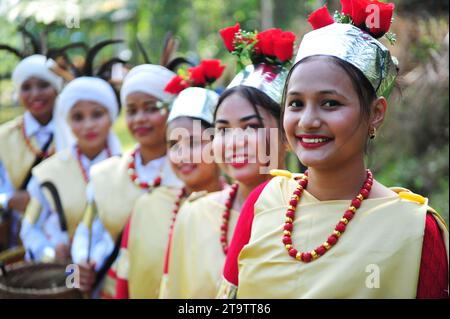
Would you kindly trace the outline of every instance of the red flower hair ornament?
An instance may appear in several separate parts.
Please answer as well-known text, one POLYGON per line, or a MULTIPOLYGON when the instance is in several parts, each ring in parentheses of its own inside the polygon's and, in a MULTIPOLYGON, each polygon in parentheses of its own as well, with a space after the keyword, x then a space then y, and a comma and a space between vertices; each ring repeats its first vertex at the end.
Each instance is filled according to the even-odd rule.
POLYGON ((202 60, 199 66, 186 69, 180 69, 177 75, 166 85, 165 91, 172 94, 178 94, 185 89, 189 87, 201 87, 203 88, 211 86, 223 73, 226 66, 221 64, 221 60, 202 60))
POLYGON ((295 34, 291 32, 286 32, 277 28, 273 28, 260 32, 248 32, 241 29, 239 22, 236 25, 222 29, 219 32, 227 49, 234 55, 238 56, 239 68, 243 69, 245 65, 251 63, 255 65, 262 63, 273 65, 286 66, 290 65, 292 59, 294 54, 294 46, 296 38, 295 34))
POLYGON ((228 89, 241 85, 255 88, 264 93, 274 101, 280 104, 283 89, 289 68, 292 64, 292 59, 294 55, 294 47, 296 36, 294 33, 282 30, 277 28, 273 28, 260 32, 248 32, 241 29, 239 22, 236 25, 222 29, 219 32, 228 50, 234 55, 238 57, 238 72, 227 88, 228 89))
POLYGON ((308 19, 314 30, 304 35, 295 59, 296 63, 309 56, 320 55, 333 56, 351 64, 362 72, 370 82, 377 95, 388 97, 394 86, 398 71, 398 62, 396 58, 391 56, 390 52, 378 39, 385 35, 392 45, 395 41, 395 35, 389 32, 395 6, 391 3, 386 3, 375 0, 341 0, 342 8, 331 17, 326 6, 321 7, 310 15, 308 19))
POLYGON ((315 30, 326 26, 336 22, 351 24, 368 33, 377 40, 385 35, 392 45, 395 41, 395 35, 389 31, 392 22, 395 5, 392 3, 386 3, 375 0, 341 0, 341 11, 334 14, 334 17, 331 16, 326 5, 325 5, 314 12, 308 17, 308 21, 315 30))

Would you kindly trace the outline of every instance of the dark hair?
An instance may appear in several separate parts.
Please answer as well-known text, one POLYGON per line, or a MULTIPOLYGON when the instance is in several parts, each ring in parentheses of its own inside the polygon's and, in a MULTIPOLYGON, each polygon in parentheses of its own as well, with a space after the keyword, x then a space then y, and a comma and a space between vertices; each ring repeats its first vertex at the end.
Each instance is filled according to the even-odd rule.
POLYGON ((213 125, 202 119, 199 118, 189 117, 194 120, 199 120, 203 129, 206 129, 213 128, 213 125))
POLYGON ((284 88, 281 109, 281 127, 283 127, 283 121, 288 85, 293 72, 298 65, 318 57, 325 58, 336 64, 337 66, 341 67, 350 78, 352 85, 358 96, 361 108, 361 119, 368 121, 371 113, 370 107, 372 103, 377 97, 377 95, 372 85, 363 73, 353 65, 345 61, 333 56, 316 55, 308 57, 300 61, 293 66, 288 74, 284 88))
POLYGON ((247 86, 240 85, 226 90, 220 97, 216 108, 214 112, 214 119, 216 119, 217 112, 220 106, 226 98, 234 94, 238 94, 249 102, 252 106, 256 114, 261 118, 260 113, 258 110, 258 106, 266 110, 273 116, 277 119, 279 119, 281 115, 281 110, 280 105, 273 100, 265 93, 255 88, 247 86))

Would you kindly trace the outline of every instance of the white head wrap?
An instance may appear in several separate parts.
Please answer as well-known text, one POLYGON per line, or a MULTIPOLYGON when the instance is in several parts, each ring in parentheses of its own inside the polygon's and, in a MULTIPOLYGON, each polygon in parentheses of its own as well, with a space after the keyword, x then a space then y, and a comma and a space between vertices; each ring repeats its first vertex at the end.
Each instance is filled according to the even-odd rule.
MULTIPOLYGON (((112 87, 105 81, 99 78, 91 77, 80 77, 70 82, 65 87, 58 98, 54 112, 55 125, 56 127, 55 133, 56 149, 59 151, 76 145, 76 140, 68 123, 68 116, 71 109, 80 101, 93 101, 105 107, 108 111, 112 122, 116 120, 119 111, 119 107, 116 96, 112 87)), ((117 155, 121 153, 120 141, 114 133, 110 130, 107 143, 113 155, 117 155)))
POLYGON ((214 91, 198 87, 188 87, 179 93, 172 105, 168 120, 170 122, 179 117, 189 117, 203 120, 212 125, 213 123, 213 114, 219 98, 219 95, 214 91))
POLYGON ((141 92, 149 94, 164 102, 171 102, 174 96, 164 90, 166 86, 169 82, 176 74, 164 67, 159 65, 144 64, 135 67, 128 73, 123 82, 121 90, 121 101, 122 105, 126 105, 126 99, 129 94, 136 92, 141 92))
POLYGON ((50 70, 51 67, 54 62, 53 60, 49 60, 43 55, 35 54, 24 59, 16 66, 13 72, 12 77, 13 82, 15 86, 16 90, 19 90, 24 82, 28 80, 29 78, 34 77, 47 81, 59 92, 62 88, 63 84, 63 79, 50 70))

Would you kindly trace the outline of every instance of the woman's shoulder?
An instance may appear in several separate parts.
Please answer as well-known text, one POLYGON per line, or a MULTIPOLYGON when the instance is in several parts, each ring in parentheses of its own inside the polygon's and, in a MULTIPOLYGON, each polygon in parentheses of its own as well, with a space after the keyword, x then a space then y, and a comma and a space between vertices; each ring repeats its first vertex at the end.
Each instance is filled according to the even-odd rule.
POLYGON ((91 182, 95 192, 96 200, 100 200, 100 197, 104 203, 110 202, 111 194, 116 194, 116 198, 113 198, 113 202, 118 199, 117 196, 123 199, 122 195, 125 194, 124 198, 133 198, 139 194, 137 190, 139 189, 131 180, 129 176, 127 164, 127 158, 124 158, 125 154, 121 156, 113 156, 93 165, 90 170, 91 182))
POLYGON ((371 194, 370 198, 375 200, 375 202, 379 202, 386 198, 386 203, 382 202, 380 203, 380 207, 384 207, 392 210, 394 205, 396 214, 400 214, 402 213, 411 218, 419 216, 422 220, 425 215, 433 217, 443 229, 448 229, 445 221, 436 210, 432 208, 432 204, 427 197, 417 193, 407 188, 398 186, 387 187, 382 184, 378 183, 375 189, 375 193, 371 194), (388 201, 389 205, 385 205, 388 201))
POLYGON ((195 201, 202 203, 202 204, 210 202, 221 205, 224 205, 225 202, 229 191, 229 185, 226 185, 222 190, 214 192, 206 193, 204 193, 204 196, 195 201))
POLYGON ((406 191, 411 192, 407 189, 402 187, 388 187, 375 180, 374 181, 370 194, 369 198, 378 198, 393 197, 397 197, 399 193, 403 191, 406 191))
POLYGON ((259 208, 259 210, 262 210, 280 206, 284 206, 290 197, 297 184, 296 178, 302 176, 303 174, 296 173, 292 173, 288 171, 281 170, 277 170, 274 172, 272 172, 272 178, 255 188, 252 193, 250 193, 248 200, 252 200, 259 208))
POLYGON ((114 174, 120 171, 121 166, 124 166, 127 158, 125 154, 121 156, 112 156, 92 166, 91 171, 92 177, 94 178, 98 176, 108 177, 110 174, 114 174))
POLYGON ((66 149, 58 152, 44 160, 35 167, 33 169, 33 175, 37 172, 46 171, 52 171, 56 172, 62 169, 67 170, 67 164, 75 159, 70 149, 66 149))
POLYGON ((262 193, 270 183, 272 183, 271 185, 275 184, 275 187, 279 186, 279 180, 277 181, 273 181, 273 180, 278 178, 279 177, 275 177, 262 183, 252 190, 252 191, 247 198, 244 207, 249 205, 253 206, 257 200, 258 200, 262 193))
POLYGON ((211 216, 216 215, 221 216, 221 214, 225 208, 224 202, 225 203, 228 192, 226 187, 225 189, 218 191, 209 193, 205 191, 201 191, 192 193, 185 201, 182 205, 179 212, 179 219, 187 221, 193 219, 193 218, 198 219, 208 218, 211 216))
POLYGON ((190 207, 192 211, 193 210, 199 210, 203 211, 214 210, 220 207, 220 208, 225 207, 224 204, 226 200, 228 192, 228 186, 222 190, 208 193, 207 191, 194 192, 187 198, 186 203, 186 207, 190 207))
POLYGON ((18 131, 20 128, 20 124, 22 123, 23 117, 24 116, 19 116, 15 118, 0 125, 0 139, 6 138, 7 137, 14 131, 18 131))
POLYGON ((440 213, 432 207, 433 203, 431 203, 427 197, 423 196, 403 187, 390 187, 389 189, 393 192, 403 201, 414 203, 416 207, 423 207, 426 211, 428 216, 432 217, 439 225, 442 229, 446 229, 448 234, 448 227, 447 223, 440 213))

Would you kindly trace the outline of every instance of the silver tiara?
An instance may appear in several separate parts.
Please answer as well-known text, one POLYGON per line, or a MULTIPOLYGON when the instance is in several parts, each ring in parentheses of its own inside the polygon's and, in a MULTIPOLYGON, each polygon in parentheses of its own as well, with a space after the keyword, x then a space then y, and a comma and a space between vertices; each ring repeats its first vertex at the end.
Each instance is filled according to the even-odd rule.
POLYGON ((372 85, 378 96, 388 97, 392 90, 398 72, 396 59, 392 57, 388 49, 377 40, 367 33, 356 27, 349 24, 334 23, 325 27, 310 32, 305 34, 299 48, 295 61, 296 63, 308 57, 318 55, 334 56, 351 64, 361 71, 366 77, 372 85))
POLYGON ((281 103, 283 90, 289 70, 279 65, 273 65, 262 63, 257 65, 250 64, 243 70, 237 74, 227 88, 228 89, 241 85, 255 88, 265 93, 274 101, 279 104, 281 103))
POLYGON ((213 123, 213 113, 219 98, 218 94, 211 90, 198 87, 189 87, 180 92, 179 94, 173 102, 167 122, 170 122, 180 117, 190 117, 203 120, 212 125, 213 123))

